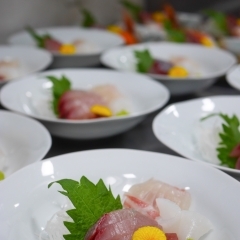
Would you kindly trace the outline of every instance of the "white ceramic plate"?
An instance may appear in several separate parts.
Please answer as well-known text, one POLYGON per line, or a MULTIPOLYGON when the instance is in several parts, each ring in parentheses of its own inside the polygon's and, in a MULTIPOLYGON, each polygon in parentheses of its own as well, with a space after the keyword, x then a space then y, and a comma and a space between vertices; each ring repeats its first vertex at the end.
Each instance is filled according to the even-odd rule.
MULTIPOLYGON (((45 69, 46 68, 51 64, 52 60, 52 55, 46 51, 45 50, 37 49, 30 48, 22 46, 16 47, 18 46, 0 46, 0 62, 3 61, 15 61, 15 62, 17 66, 10 69, 8 67, 8 70, 5 68, 4 72, 11 76, 11 79, 5 80, 0 80, 0 87, 8 81, 17 79, 28 75, 45 69)), ((0 71, 0 76, 1 74, 1 69, 0 71)))
POLYGON ((238 90, 240 90, 240 65, 236 65, 238 66, 234 66, 232 69, 231 68, 227 74, 227 82, 233 87, 238 90))
POLYGON ((99 150, 79 152, 60 156, 43 161, 29 166, 17 172, 0 185, 0 191, 1 195, 0 202, 0 238, 6 240, 15 240, 38 239, 39 234, 53 214, 58 211, 65 202, 65 197, 58 192, 61 188, 56 185, 49 189, 48 184, 54 181, 67 178, 79 180, 83 175, 95 183, 102 178, 107 185, 111 185, 114 195, 118 194, 122 195, 123 191, 127 191, 131 185, 154 178, 182 188, 189 188, 193 201, 191 209, 205 216, 212 222, 214 229, 204 240, 236 240, 240 239, 239 223, 240 209, 239 201, 240 195, 240 183, 224 173, 208 166, 206 164, 196 163, 180 158, 164 154, 130 150, 122 150, 114 149, 112 150, 99 150))
MULTIPOLYGON (((99 64, 100 62, 99 58, 101 53, 106 50, 124 44, 123 39, 119 36, 115 34, 109 32, 105 30, 91 29, 85 29, 77 27, 55 27, 51 28, 35 29, 40 34, 48 33, 58 40, 63 43, 70 43, 76 40, 83 40, 92 44, 98 48, 93 52, 82 54, 67 55, 57 54, 54 53, 54 58, 53 67, 82 67, 93 66, 99 64)), ((9 43, 15 45, 37 46, 36 45, 30 34, 25 31, 13 35, 9 39, 9 43)))
MULTIPOLYGON (((235 175, 235 174, 240 175, 240 170, 232 169, 207 162, 198 149, 196 142, 196 137, 194 137, 197 129, 200 123, 200 119, 212 113, 219 113, 219 112, 230 115, 236 114, 240 119, 240 109, 236 106, 239 106, 240 102, 240 96, 215 96, 213 97, 209 97, 190 100, 173 104, 168 106, 159 113, 154 120, 153 125, 153 130, 156 137, 165 145, 181 155, 195 161, 206 162, 210 165, 216 167, 229 173, 235 175)), ((214 120, 209 122, 209 127, 213 128, 213 126, 218 123, 214 120)))
POLYGON ((53 134, 57 136, 78 139, 90 139, 111 136, 128 130, 139 123, 150 113, 164 106, 169 98, 169 93, 167 89, 146 76, 133 73, 124 73, 108 70, 99 70, 95 69, 87 70, 75 70, 67 69, 65 70, 56 70, 43 72, 39 75, 35 75, 14 83, 4 86, 1 91, 0 97, 2 105, 8 109, 20 113, 33 117, 41 121, 49 130, 53 134), (73 121, 61 119, 57 119, 53 114, 50 108, 51 95, 49 81, 44 77, 51 75, 59 77, 64 74, 72 81, 72 89, 88 89, 94 86, 105 84, 111 84, 115 86, 125 95, 129 102, 129 106, 130 115, 122 117, 116 117, 87 120, 73 121))
POLYGON ((127 71, 135 71, 136 60, 133 54, 135 49, 136 50, 150 49, 149 50, 155 59, 169 60, 173 57, 184 57, 194 62, 196 66, 195 70, 199 72, 200 76, 185 78, 171 78, 164 75, 148 74, 153 78, 160 81, 169 88, 171 94, 176 95, 188 94, 202 90, 210 86, 220 77, 226 74, 226 73, 236 62, 236 58, 231 53, 215 48, 209 48, 193 44, 185 44, 167 43, 161 42, 163 43, 148 43, 121 47, 107 51, 101 56, 101 62, 107 66, 118 70, 127 71))
POLYGON ((238 56, 240 56, 240 38, 238 37, 224 37, 222 40, 222 44, 225 49, 229 51, 238 56))
MULTIPOLYGON (((51 137, 49 133, 44 126, 36 121, 26 117, 17 114, 2 110, 0 110, 0 164, 5 175, 7 177, 19 169, 25 166, 34 162, 39 161, 46 155, 51 146, 51 137)), ((2 192, 0 195, 4 193, 2 192)))

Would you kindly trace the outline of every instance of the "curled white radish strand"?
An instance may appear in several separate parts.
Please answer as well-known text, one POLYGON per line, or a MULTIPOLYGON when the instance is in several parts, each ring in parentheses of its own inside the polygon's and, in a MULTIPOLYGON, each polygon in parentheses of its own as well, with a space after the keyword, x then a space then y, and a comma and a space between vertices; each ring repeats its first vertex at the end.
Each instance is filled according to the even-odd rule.
POLYGON ((164 231, 167 233, 175 232, 178 236, 179 240, 185 240, 189 238, 192 239, 197 240, 206 234, 213 228, 211 222, 206 218, 198 213, 191 211, 183 210, 182 211, 178 205, 167 199, 159 198, 155 200, 160 213, 160 217, 155 220, 162 226, 164 231))

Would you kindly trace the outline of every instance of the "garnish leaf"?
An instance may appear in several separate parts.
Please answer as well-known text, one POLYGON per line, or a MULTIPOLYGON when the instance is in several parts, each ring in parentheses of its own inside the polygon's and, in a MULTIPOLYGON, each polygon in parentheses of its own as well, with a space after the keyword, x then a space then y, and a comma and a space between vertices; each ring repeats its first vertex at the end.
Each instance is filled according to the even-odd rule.
POLYGON ((49 188, 55 183, 60 184, 64 191, 60 191, 60 193, 68 197, 71 202, 75 208, 66 212, 72 218, 73 222, 64 222, 64 224, 69 231, 71 233, 63 236, 65 240, 71 240, 76 239, 83 240, 87 232, 103 215, 112 211, 118 210, 122 208, 121 200, 119 195, 115 198, 112 193, 110 187, 108 190, 101 178, 96 185, 83 176, 79 182, 73 180, 67 179, 60 180, 49 184, 49 188))
POLYGON ((140 21, 140 13, 142 12, 142 8, 138 5, 131 2, 127 0, 122 0, 121 3, 131 14, 134 20, 138 22, 140 21))
POLYGON ((204 13, 213 20, 215 24, 222 33, 226 35, 227 33, 228 35, 227 19, 226 15, 224 13, 209 9, 207 10, 205 10, 204 13))
POLYGON ((231 168, 235 168, 236 162, 237 162, 237 158, 231 157, 230 155, 234 148, 239 144, 240 144, 240 132, 239 128, 240 126, 240 122, 236 115, 234 115, 231 117, 225 114, 219 113, 215 113, 217 114, 212 114, 206 117, 201 119, 202 121, 214 116, 219 116, 225 121, 222 125, 222 130, 219 134, 221 140, 219 144, 217 149, 218 155, 219 160, 220 160, 222 165, 226 165, 231 168))
POLYGON ((71 89, 71 83, 68 78, 63 75, 61 78, 58 78, 53 76, 49 76, 45 77, 48 78, 52 83, 53 84, 52 89, 52 99, 53 97, 52 104, 52 108, 56 116, 60 115, 59 114, 58 106, 60 98, 65 92, 71 89))
POLYGON ((139 72, 144 73, 148 73, 152 67, 154 62, 154 60, 149 51, 149 50, 145 49, 147 50, 139 51, 134 51, 135 56, 137 60, 137 65, 136 65, 138 73, 139 72))
POLYGON ((123 109, 123 110, 120 111, 116 113, 116 116, 128 116, 129 114, 129 112, 128 111, 123 109))
POLYGON ((84 9, 81 11, 83 15, 83 19, 82 26, 85 27, 91 27, 95 25, 96 24, 96 20, 93 15, 89 10, 85 9, 84 9))
POLYGON ((186 42, 186 34, 181 30, 173 27, 172 23, 170 22, 172 21, 167 20, 165 21, 164 22, 164 28, 167 34, 167 36, 169 40, 169 41, 182 43, 185 42, 186 42))
POLYGON ((32 37, 35 41, 38 47, 43 48, 45 47, 45 41, 48 39, 52 39, 52 37, 48 34, 41 35, 37 34, 35 30, 29 26, 26 29, 28 32, 32 37))

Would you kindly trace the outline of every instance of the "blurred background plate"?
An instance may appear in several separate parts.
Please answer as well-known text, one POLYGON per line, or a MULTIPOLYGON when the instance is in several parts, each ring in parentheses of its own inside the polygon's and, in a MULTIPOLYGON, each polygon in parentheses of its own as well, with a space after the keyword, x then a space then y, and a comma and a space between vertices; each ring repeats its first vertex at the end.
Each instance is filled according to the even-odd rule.
MULTIPOLYGON (((109 32, 105 30, 97 29, 86 29, 78 27, 54 27, 50 28, 35 29, 38 34, 49 34, 57 40, 64 44, 68 44, 75 41, 81 40, 92 45, 92 48, 95 47, 97 48, 93 50, 89 49, 89 52, 73 54, 71 55, 65 55, 57 53, 53 53, 54 59, 52 67, 55 68, 80 67, 87 67, 99 65, 100 62, 99 57, 102 52, 111 48, 116 47, 124 43, 123 39, 119 36, 115 34, 109 32)), ((32 38, 28 32, 24 31, 13 35, 9 38, 8 42, 13 45, 23 45, 31 47, 36 45, 35 41, 32 38)))
POLYGON ((25 46, 0 46, 0 88, 9 81, 15 80, 20 78, 45 69, 51 64, 52 60, 52 55, 48 52, 44 50, 40 49, 29 48, 25 46))
POLYGON ((169 92, 165 87, 146 76, 134 73, 124 73, 110 70, 88 69, 76 70, 70 69, 57 70, 47 71, 40 74, 29 77, 17 82, 9 84, 2 88, 0 96, 1 104, 8 109, 40 120, 48 129, 54 135, 66 138, 81 139, 93 139, 106 137, 118 134, 126 131, 132 128, 142 121, 147 115, 163 107, 167 102, 170 96, 169 92), (125 116, 84 120, 69 120, 56 118, 51 108, 51 82, 45 78, 50 75, 60 78, 63 74, 72 82, 72 89, 77 89, 88 90, 95 86, 109 84, 116 86, 124 96, 128 102, 130 108, 129 115, 125 116))
POLYGON ((227 75, 227 82, 234 88, 240 91, 240 65, 238 65, 229 70, 228 74, 227 75))
MULTIPOLYGON (((42 160, 49 150, 52 144, 50 135, 46 128, 36 121, 32 119, 17 114, 2 110, 0 110, 0 171, 4 171, 5 177, 7 177, 21 168, 34 162, 42 160)), ((2 197, 3 192, 1 192, 2 197)))
POLYGON ((107 66, 117 70, 136 72, 136 60, 134 56, 134 51, 148 49, 153 57, 157 59, 168 61, 172 58, 185 58, 190 64, 189 70, 199 72, 199 76, 180 78, 172 78, 166 75, 154 74, 146 74, 165 85, 170 91, 172 95, 181 95, 193 93, 207 88, 214 84, 218 78, 225 75, 226 73, 237 61, 234 55, 218 48, 209 48, 193 44, 180 44, 163 42, 161 43, 147 43, 124 47, 120 47, 107 51, 102 55, 101 60, 102 63, 107 66))

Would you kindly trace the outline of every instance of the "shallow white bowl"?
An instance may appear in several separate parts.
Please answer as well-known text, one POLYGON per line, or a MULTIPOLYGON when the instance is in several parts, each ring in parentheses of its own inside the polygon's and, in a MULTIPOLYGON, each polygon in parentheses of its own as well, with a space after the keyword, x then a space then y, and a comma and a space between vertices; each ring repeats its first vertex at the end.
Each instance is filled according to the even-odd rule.
POLYGON ((17 172, 0 185, 0 191, 2 194, 0 200, 0 238, 6 240, 15 240, 38 239, 39 234, 53 214, 58 211, 65 202, 65 197, 56 191, 61 189, 56 185, 49 189, 47 186, 51 182, 66 178, 78 180, 84 175, 90 180, 96 183, 101 177, 107 185, 111 185, 114 195, 121 194, 134 184, 154 178, 179 187, 189 189, 192 196, 193 201, 191 209, 207 217, 212 223, 214 227, 212 232, 202 240, 240 240, 239 223, 240 207, 239 203, 240 193, 240 183, 222 172, 210 167, 205 164, 195 163, 181 158, 163 154, 132 150, 122 150, 114 149, 112 150, 99 150, 79 152, 55 157, 29 166, 17 172))
POLYGON ((230 115, 236 114, 240 119, 240 108, 236 107, 240 104, 240 96, 212 96, 214 97, 209 97, 190 100, 173 104, 168 106, 159 113, 156 117, 153 122, 153 130, 156 137, 165 145, 176 152, 185 157, 192 160, 200 162, 205 162, 210 165, 225 171, 239 178, 240 174, 240 170, 232 169, 210 163, 205 160, 202 155, 198 150, 195 142, 194 141, 194 134, 196 130, 195 128, 198 122, 200 124, 200 119, 212 113, 219 113, 219 112, 230 115))
MULTIPOLYGON (((109 32, 105 30, 91 29, 85 29, 77 27, 54 27, 50 28, 35 29, 37 32, 41 34, 49 33, 51 35, 55 38, 63 43, 69 43, 77 39, 88 41, 94 44, 99 47, 99 50, 94 53, 84 54, 65 55, 59 54, 53 54, 54 60, 52 67, 56 68, 69 67, 86 67, 98 65, 100 62, 99 58, 101 53, 106 50, 124 44, 123 39, 119 36, 115 34, 109 32)), ((9 38, 9 43, 15 45, 37 46, 36 45, 30 34, 25 31, 15 34, 9 38)))
POLYGON ((164 86, 160 85, 150 78, 139 74, 131 73, 124 73, 108 70, 89 69, 81 70, 68 69, 64 70, 56 70, 48 71, 26 78, 21 81, 6 85, 2 89, 0 93, 0 99, 3 106, 10 110, 30 116, 39 120, 46 126, 53 135, 69 138, 82 139, 90 139, 111 136, 128 130, 139 123, 150 113, 164 106, 169 98, 169 92, 164 86), (94 86, 104 84, 114 84, 125 95, 132 105, 132 110, 130 115, 122 117, 116 117, 87 120, 81 120, 75 121, 60 119, 55 117, 50 109, 50 104, 51 96, 48 81, 45 77, 51 75, 59 77, 64 74, 71 80, 73 89, 88 89, 94 86))
MULTIPOLYGON (((4 158, 5 166, 3 170, 6 177, 7 177, 16 171, 34 162, 42 160, 50 148, 51 146, 51 137, 47 129, 38 122, 34 120, 8 111, 0 110, 0 158, 3 157, 4 158)), ((2 191, 0 195, 4 194, 2 191)))
POLYGON ((238 56, 240 56, 240 38, 238 37, 224 37, 222 40, 222 44, 225 49, 229 51, 238 56))
POLYGON ((232 69, 231 68, 227 74, 227 82, 233 87, 238 90, 240 90, 240 65, 236 65, 238 66, 234 66, 232 69))
POLYGON ((161 43, 149 43, 120 47, 107 51, 102 55, 101 60, 102 63, 107 66, 118 70, 127 71, 136 71, 135 68, 136 61, 133 54, 134 50, 138 50, 149 49, 154 58, 159 59, 168 60, 172 57, 177 56, 182 56, 192 60, 198 64, 201 74, 201 76, 193 78, 171 78, 165 75, 147 74, 167 86, 173 95, 180 95, 193 93, 204 89, 210 86, 220 77, 226 74, 226 73, 237 61, 234 55, 226 51, 216 48, 209 48, 194 44, 185 44, 167 43, 163 42, 161 43))
POLYGON ((0 89, 3 84, 4 84, 8 82, 31 74, 45 69, 46 68, 51 64, 52 60, 52 55, 48 52, 44 50, 39 49, 29 48, 25 46, 0 46, 0 61, 9 59, 10 60, 16 60, 20 65, 21 69, 18 69, 21 71, 19 77, 16 78, 3 81, 0 81, 0 89))

